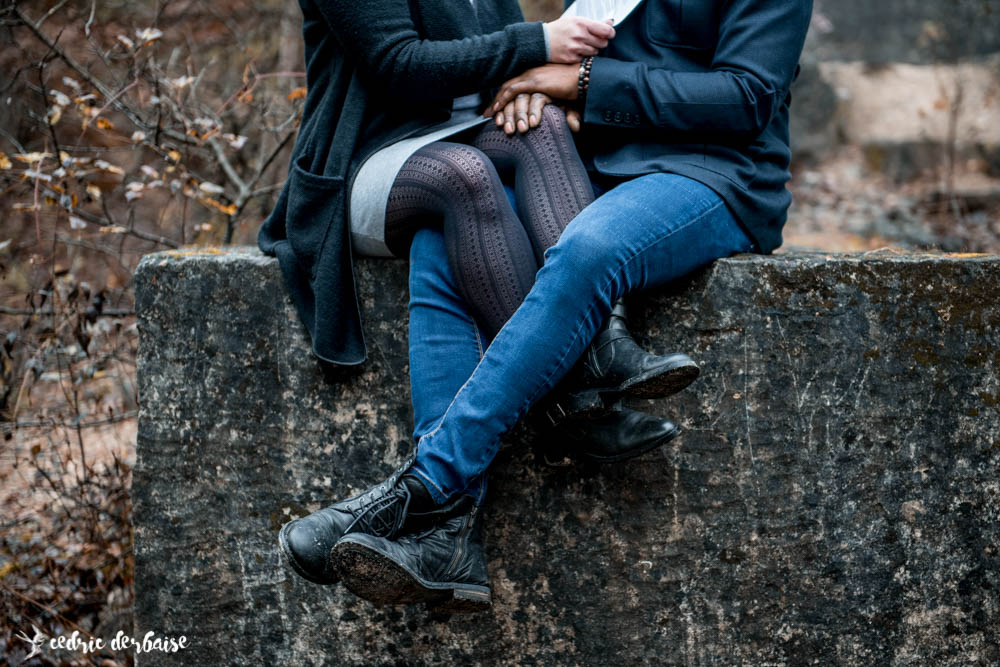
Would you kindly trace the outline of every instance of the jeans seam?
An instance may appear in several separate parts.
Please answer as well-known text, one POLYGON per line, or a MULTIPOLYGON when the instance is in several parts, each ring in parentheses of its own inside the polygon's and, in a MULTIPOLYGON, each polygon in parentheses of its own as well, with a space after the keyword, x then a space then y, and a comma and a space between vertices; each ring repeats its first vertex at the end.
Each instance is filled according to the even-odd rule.
POLYGON ((479 359, 481 360, 484 356, 484 352, 482 343, 482 339, 480 335, 479 328, 477 324, 474 319, 470 317, 469 320, 472 326, 474 336, 476 340, 478 352, 479 359))
POLYGON ((411 467, 409 471, 407 471, 417 475, 426 481, 430 484, 443 496, 448 497, 448 496, 440 486, 433 480, 427 475, 422 472, 417 468, 411 467))

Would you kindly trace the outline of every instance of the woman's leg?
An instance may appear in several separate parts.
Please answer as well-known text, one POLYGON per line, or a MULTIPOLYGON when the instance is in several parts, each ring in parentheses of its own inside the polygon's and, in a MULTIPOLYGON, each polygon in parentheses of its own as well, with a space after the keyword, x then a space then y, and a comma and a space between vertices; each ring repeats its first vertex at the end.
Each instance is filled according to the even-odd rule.
POLYGON ((469 146, 445 142, 436 142, 421 149, 406 162, 397 177, 390 193, 386 217, 386 241, 395 254, 402 254, 417 228, 440 224, 443 228, 448 257, 459 291, 469 305, 476 319, 489 334, 497 332, 522 301, 533 283, 538 266, 528 236, 510 205, 494 166, 482 152, 469 146))
POLYGON ((509 137, 499 128, 489 125, 478 134, 471 146, 439 141, 418 151, 403 166, 390 193, 386 222, 386 241, 395 254, 402 255, 416 229, 442 221, 450 262, 460 290, 488 337, 495 335, 524 299, 548 248, 556 243, 569 221, 594 200, 594 193, 562 112, 551 106, 545 108, 540 126, 528 133, 509 137), (518 214, 510 206, 497 170, 514 178, 518 214))
POLYGON ((500 437, 523 416, 531 405, 553 388, 577 360, 612 309, 612 304, 630 291, 658 286, 676 279, 720 257, 752 249, 752 243, 717 194, 696 181, 672 174, 652 174, 624 183, 597 200, 571 222, 559 242, 546 253, 544 264, 528 297, 494 339, 475 371, 457 394, 436 429, 422 437, 414 471, 427 482, 438 502, 442 502, 487 470, 497 450, 500 437))
POLYGON ((558 241, 564 229, 583 209, 594 201, 594 192, 588 175, 577 151, 563 112, 550 104, 543 110, 541 123, 538 127, 524 134, 506 135, 503 130, 491 124, 484 128, 471 143, 489 157, 503 177, 513 176, 518 212, 531 241, 539 267, 543 262, 544 252, 558 241))

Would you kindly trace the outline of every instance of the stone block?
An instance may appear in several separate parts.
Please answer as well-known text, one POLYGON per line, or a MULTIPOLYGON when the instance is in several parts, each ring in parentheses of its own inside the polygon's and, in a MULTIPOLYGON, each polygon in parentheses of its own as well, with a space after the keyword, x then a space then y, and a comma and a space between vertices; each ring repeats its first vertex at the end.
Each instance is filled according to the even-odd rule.
POLYGON ((175 655, 139 655, 139 664, 321 665, 424 664, 761 665, 994 665, 1000 663, 1000 301, 1000 258, 896 254, 743 256, 720 261, 683 283, 639 296, 633 305, 636 335, 653 351, 686 350, 704 365, 702 378, 677 398, 639 405, 677 420, 686 432, 666 447, 635 460, 602 467, 549 460, 542 447, 558 435, 519 430, 495 465, 485 514, 494 606, 488 615, 443 617, 421 608, 377 608, 338 587, 319 587, 298 578, 284 563, 276 541, 280 525, 387 476, 411 449, 407 372, 405 262, 362 260, 357 268, 371 359, 359 369, 321 369, 283 289, 276 261, 247 249, 218 252, 169 252, 145 256, 136 275, 141 405, 135 475, 136 630, 188 636, 191 648, 175 655))

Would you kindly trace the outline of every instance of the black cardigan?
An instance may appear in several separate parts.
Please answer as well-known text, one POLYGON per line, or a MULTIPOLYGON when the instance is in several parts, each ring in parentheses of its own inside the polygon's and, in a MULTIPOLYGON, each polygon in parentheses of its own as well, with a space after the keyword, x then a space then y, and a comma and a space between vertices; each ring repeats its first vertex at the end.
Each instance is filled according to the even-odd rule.
POLYGON ((299 133, 292 153, 288 177, 273 211, 258 232, 258 245, 265 254, 277 256, 286 286, 312 339, 314 353, 323 360, 342 365, 360 365, 367 357, 354 282, 347 207, 349 186, 363 161, 379 149, 449 118, 452 98, 493 88, 520 72, 547 62, 542 23, 524 23, 516 0, 476 0, 475 9, 468 0, 299 0, 303 15, 308 92, 299 133))

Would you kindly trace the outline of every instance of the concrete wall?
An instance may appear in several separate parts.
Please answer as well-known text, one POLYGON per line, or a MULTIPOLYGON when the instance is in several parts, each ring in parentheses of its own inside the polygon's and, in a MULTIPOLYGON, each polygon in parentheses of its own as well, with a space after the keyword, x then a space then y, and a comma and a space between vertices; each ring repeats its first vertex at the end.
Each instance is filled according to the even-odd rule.
POLYGON ((134 478, 137 630, 189 635, 192 647, 178 654, 139 656, 139 664, 279 664, 908 665, 996 665, 1000 659, 1000 378, 1000 305, 997 300, 1000 258, 896 255, 744 257, 721 261, 686 285, 645 295, 634 304, 636 332, 653 351, 686 350, 704 365, 703 378, 676 399, 645 406, 680 421, 686 432, 666 448, 629 462, 599 468, 546 460, 543 446, 557 436, 520 428, 495 467, 485 517, 495 609, 484 616, 441 618, 419 608, 379 609, 346 593, 301 581, 283 562, 275 539, 280 525, 384 477, 410 451, 404 262, 363 261, 357 266, 372 359, 360 369, 325 372, 317 364, 282 288, 276 263, 250 250, 219 254, 164 253, 145 256, 136 277, 140 332, 138 460, 134 478))
POLYGON ((793 92, 793 146, 799 158, 823 158, 844 144, 862 146, 868 167, 899 180, 909 180, 925 172, 940 174, 951 147, 962 161, 976 160, 1000 177, 1000 4, 997 0, 958 0, 929 2, 925 0, 816 0, 814 18, 802 59, 803 73, 793 92))

